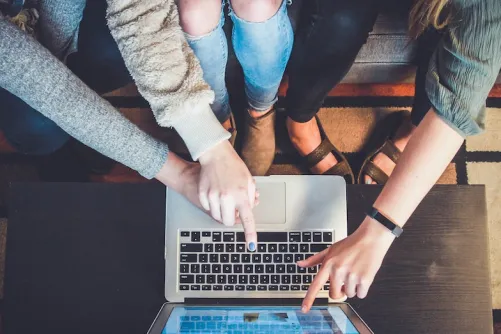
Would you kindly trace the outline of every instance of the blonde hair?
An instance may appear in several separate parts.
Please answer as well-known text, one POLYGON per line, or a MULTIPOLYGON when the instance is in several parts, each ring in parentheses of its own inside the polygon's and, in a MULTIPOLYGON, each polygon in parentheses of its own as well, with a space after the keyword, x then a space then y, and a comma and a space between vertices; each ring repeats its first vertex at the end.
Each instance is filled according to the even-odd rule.
POLYGON ((444 28, 450 22, 450 16, 442 13, 451 0, 417 0, 410 13, 409 22, 409 27, 410 35, 414 38, 419 37, 426 29, 430 25, 439 30, 444 28))

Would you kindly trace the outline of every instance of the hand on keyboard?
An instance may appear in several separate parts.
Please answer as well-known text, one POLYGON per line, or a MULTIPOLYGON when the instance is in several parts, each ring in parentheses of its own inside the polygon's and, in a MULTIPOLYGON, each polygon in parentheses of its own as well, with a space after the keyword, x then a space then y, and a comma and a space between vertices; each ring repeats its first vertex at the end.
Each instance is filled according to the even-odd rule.
POLYGON ((382 264, 383 258, 395 237, 383 226, 366 219, 362 225, 350 236, 334 244, 327 249, 298 263, 299 266, 304 268, 323 264, 309 288, 301 309, 305 313, 309 311, 318 293, 330 278, 329 296, 333 299, 351 298, 357 296, 361 298, 365 298, 377 272, 382 264))

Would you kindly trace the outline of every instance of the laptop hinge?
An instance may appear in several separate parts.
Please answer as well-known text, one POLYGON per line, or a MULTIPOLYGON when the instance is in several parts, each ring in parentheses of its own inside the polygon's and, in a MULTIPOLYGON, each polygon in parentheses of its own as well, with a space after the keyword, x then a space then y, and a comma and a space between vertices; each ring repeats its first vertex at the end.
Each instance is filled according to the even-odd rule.
MULTIPOLYGON (((249 298, 245 299, 239 298, 185 298, 185 304, 190 305, 227 305, 264 306, 268 305, 281 306, 301 306, 303 299, 301 298, 286 298, 288 299, 280 298, 249 298)), ((313 305, 315 306, 324 305, 328 304, 328 298, 317 298, 313 305)))

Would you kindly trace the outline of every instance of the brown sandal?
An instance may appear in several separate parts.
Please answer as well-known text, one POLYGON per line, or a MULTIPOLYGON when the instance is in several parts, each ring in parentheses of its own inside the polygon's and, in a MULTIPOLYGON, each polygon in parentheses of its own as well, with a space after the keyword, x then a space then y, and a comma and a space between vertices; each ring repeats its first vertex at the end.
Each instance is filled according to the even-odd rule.
POLYGON ((360 170, 357 180, 357 184, 363 184, 365 183, 363 179, 366 174, 379 185, 383 185, 388 181, 389 177, 381 168, 374 164, 373 159, 377 154, 382 153, 390 159, 396 164, 402 153, 398 147, 397 148, 392 139, 395 135, 397 131, 409 114, 407 111, 402 111, 391 114, 384 119, 381 123, 386 123, 383 128, 388 129, 389 125, 391 128, 390 132, 383 137, 382 144, 375 148, 371 152, 364 161, 360 170))
POLYGON ((354 183, 355 179, 353 172, 345 156, 331 143, 326 134, 318 117, 319 116, 315 116, 320 132, 322 140, 321 144, 316 148, 309 154, 303 157, 305 164, 309 170, 315 166, 321 161, 330 153, 334 154, 334 155, 339 162, 321 175, 336 175, 343 176, 347 182, 347 183, 352 184, 354 183))

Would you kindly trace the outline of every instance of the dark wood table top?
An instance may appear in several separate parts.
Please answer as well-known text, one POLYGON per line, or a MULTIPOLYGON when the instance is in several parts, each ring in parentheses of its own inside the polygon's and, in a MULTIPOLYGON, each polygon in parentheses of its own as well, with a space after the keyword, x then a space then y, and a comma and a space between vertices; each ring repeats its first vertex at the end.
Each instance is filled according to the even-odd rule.
MULTIPOLYGON (((54 184, 16 184, 12 186, 8 233, 4 306, 6 334, 29 333, 145 333, 163 302, 164 268, 164 188, 157 184, 54 184)), ((492 322, 485 196, 483 186, 437 186, 430 193, 406 226, 404 235, 393 244, 366 299, 349 301, 376 333, 492 333, 492 322)), ((374 186, 347 186, 349 233, 362 222, 364 210, 373 202, 381 188, 374 186)))

